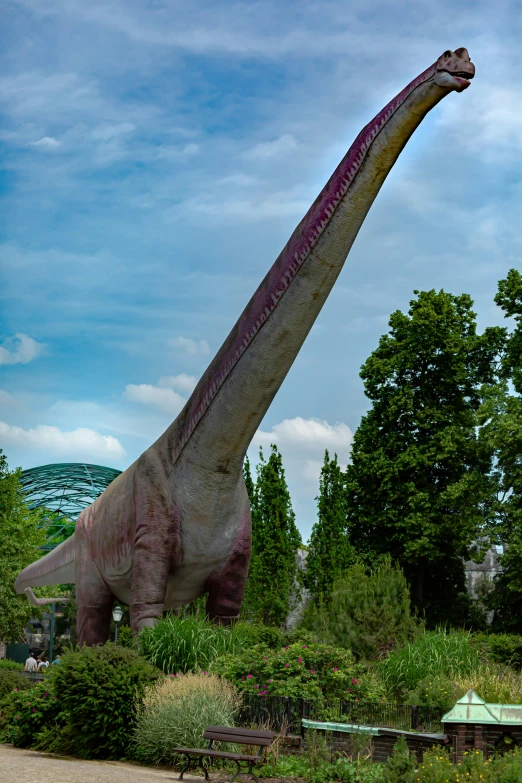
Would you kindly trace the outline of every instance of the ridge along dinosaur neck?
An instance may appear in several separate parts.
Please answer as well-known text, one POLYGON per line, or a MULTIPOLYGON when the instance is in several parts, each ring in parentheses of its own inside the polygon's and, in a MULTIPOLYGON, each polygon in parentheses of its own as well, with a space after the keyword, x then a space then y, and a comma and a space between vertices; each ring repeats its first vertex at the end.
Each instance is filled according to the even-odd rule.
POLYGON ((229 623, 239 616, 247 577, 251 546, 250 508, 241 470, 247 447, 302 346, 338 276, 360 228, 380 188, 412 133, 431 109, 446 95, 466 89, 475 71, 466 49, 446 52, 399 94, 363 129, 265 277, 178 417, 152 446, 79 515, 74 535, 46 556, 22 570, 14 585, 19 594, 34 586, 76 583, 78 644, 104 643, 108 636, 114 598, 129 605, 133 630, 151 627, 164 611, 181 606, 208 592, 207 612, 216 622, 229 623))

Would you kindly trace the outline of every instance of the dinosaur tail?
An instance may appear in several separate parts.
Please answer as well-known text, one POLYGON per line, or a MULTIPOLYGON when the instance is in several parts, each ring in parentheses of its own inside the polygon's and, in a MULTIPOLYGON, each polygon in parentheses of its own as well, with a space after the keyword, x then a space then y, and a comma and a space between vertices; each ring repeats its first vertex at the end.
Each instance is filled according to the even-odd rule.
POLYGON ((75 580, 75 562, 79 546, 78 540, 74 534, 48 554, 28 566, 20 573, 15 582, 15 589, 18 594, 24 593, 26 588, 61 584, 73 584, 75 580))

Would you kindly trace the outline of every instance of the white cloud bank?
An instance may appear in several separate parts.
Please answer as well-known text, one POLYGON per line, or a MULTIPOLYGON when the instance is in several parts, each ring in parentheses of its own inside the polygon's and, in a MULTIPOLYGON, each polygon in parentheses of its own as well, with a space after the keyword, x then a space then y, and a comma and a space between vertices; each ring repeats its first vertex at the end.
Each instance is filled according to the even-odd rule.
POLYGON ((24 333, 18 333, 11 337, 6 339, 0 349, 0 365, 26 364, 32 361, 42 354, 45 349, 45 344, 38 342, 24 333))
POLYGON ((181 411, 187 400, 180 392, 188 396, 192 392, 198 380, 193 376, 182 373, 175 376, 164 376, 160 378, 157 385, 147 384, 127 384, 124 395, 131 400, 156 409, 173 417, 181 411))
POLYGON ((0 442, 6 445, 54 455, 75 460, 85 459, 102 460, 120 460, 127 453, 118 439, 109 435, 103 435, 96 431, 88 428, 80 428, 70 431, 64 431, 55 426, 45 425, 39 425, 34 428, 25 430, 21 427, 11 425, 0 421, 0 442))

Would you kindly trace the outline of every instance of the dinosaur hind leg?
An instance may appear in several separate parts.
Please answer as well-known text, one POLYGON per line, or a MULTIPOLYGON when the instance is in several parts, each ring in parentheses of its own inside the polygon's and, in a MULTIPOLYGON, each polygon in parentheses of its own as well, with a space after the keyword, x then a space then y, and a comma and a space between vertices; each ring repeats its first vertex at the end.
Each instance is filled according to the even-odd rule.
POLYGON ((239 617, 247 581, 249 564, 251 553, 251 527, 250 510, 247 500, 235 547, 224 567, 210 577, 207 582, 208 596, 206 608, 207 614, 212 621, 218 624, 226 625, 235 622, 239 617))
POLYGON ((95 563, 84 545, 81 549, 80 557, 77 563, 76 585, 78 646, 102 644, 107 641, 109 634, 112 609, 114 598, 110 590, 103 579, 95 563))

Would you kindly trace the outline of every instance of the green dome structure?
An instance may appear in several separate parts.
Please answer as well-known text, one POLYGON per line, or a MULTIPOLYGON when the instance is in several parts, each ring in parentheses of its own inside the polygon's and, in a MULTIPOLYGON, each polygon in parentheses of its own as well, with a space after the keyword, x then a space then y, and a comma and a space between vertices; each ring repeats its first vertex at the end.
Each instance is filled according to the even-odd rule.
POLYGON ((96 465, 80 463, 57 463, 24 470, 21 475, 21 482, 26 495, 26 503, 32 509, 39 508, 44 510, 42 524, 48 532, 47 541, 42 548, 47 551, 52 550, 73 533, 79 513, 94 501, 121 472, 117 469, 96 465))

